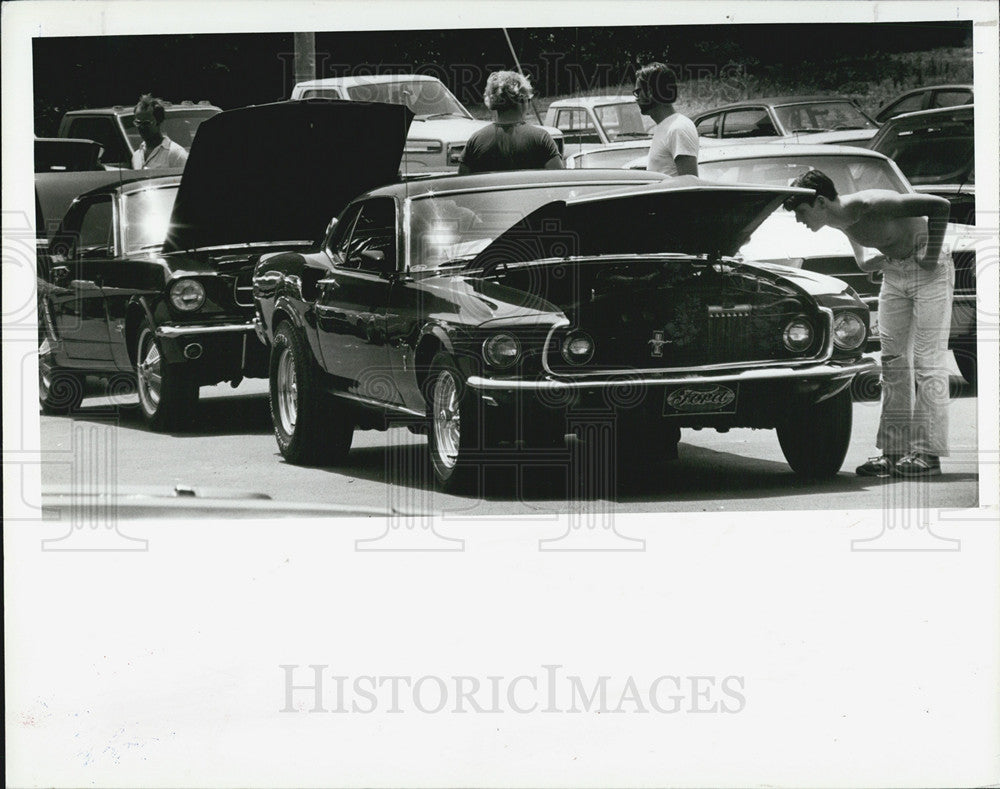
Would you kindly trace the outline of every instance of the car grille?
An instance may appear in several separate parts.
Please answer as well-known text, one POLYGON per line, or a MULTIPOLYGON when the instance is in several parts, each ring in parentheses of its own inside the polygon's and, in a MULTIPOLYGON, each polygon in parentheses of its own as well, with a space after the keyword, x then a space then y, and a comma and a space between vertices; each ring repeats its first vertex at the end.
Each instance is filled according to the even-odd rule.
POLYGON ((648 315, 624 312, 607 316, 612 319, 584 323, 576 329, 586 332, 594 342, 594 357, 584 365, 572 365, 561 356, 562 341, 577 327, 570 327, 556 332, 550 345, 547 360, 550 370, 562 374, 641 370, 662 370, 723 365, 735 366, 809 358, 818 355, 825 342, 826 328, 822 316, 807 310, 795 298, 783 298, 774 304, 687 304, 678 309, 661 308, 650 321, 648 315), (783 331, 790 320, 803 315, 813 328, 814 341, 804 353, 796 354, 788 351, 783 342, 783 331))
POLYGON ((974 295, 976 291, 976 251, 960 251, 952 253, 955 271, 955 294, 966 295, 974 295))

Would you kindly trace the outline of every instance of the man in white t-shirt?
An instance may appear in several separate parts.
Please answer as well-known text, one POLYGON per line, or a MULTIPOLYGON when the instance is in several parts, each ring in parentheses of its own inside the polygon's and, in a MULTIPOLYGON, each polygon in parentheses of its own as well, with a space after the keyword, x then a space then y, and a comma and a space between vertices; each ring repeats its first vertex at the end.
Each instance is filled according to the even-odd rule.
POLYGON ((634 94, 641 113, 648 116, 656 122, 653 133, 646 169, 671 176, 684 175, 698 175, 698 165, 699 139, 693 121, 676 111, 673 106, 677 96, 677 84, 675 74, 663 63, 652 63, 641 68, 637 73, 634 94))
POLYGON ((149 94, 143 94, 136 105, 133 123, 143 141, 138 150, 134 152, 132 160, 133 169, 184 168, 189 154, 186 149, 162 133, 160 128, 165 118, 165 109, 160 101, 149 94))

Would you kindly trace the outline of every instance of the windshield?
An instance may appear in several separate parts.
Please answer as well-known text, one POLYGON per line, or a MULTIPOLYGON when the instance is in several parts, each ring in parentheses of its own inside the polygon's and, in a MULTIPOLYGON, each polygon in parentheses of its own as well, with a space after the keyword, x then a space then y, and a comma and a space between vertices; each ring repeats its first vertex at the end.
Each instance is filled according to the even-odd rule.
POLYGON ((775 106, 774 111, 786 133, 831 131, 863 129, 874 129, 878 126, 847 100, 833 102, 816 102, 797 105, 775 106))
POLYGON ((347 87, 348 97, 353 100, 401 104, 410 108, 417 119, 426 118, 430 116, 444 116, 453 115, 465 118, 472 117, 454 96, 439 80, 417 80, 409 81, 402 80, 389 82, 370 83, 347 87))
POLYGON ((177 184, 166 186, 149 188, 141 191, 130 193, 125 196, 124 224, 124 239, 125 255, 161 247, 165 239, 174 202, 177 192, 177 184))
POLYGON ((847 194, 868 189, 884 189, 902 193, 910 191, 889 164, 882 159, 844 155, 818 155, 814 156, 786 155, 699 163, 699 174, 703 179, 729 183, 741 183, 774 186, 789 186, 794 179, 812 169, 820 170, 831 178, 839 194, 847 194))
POLYGON ((593 109, 598 122, 603 129, 609 141, 649 138, 651 134, 644 126, 643 117, 636 102, 631 101, 621 103, 597 106, 593 109))
MULTIPOLYGON (((219 113, 220 109, 210 108, 194 110, 172 110, 168 108, 163 122, 160 126, 161 133, 173 141, 179 144, 189 151, 199 125, 205 120, 219 113)), ((122 123, 128 136, 130 144, 134 150, 138 150, 143 141, 133 123, 134 119, 133 113, 121 116, 122 123)))
POLYGON ((613 190, 626 185, 639 186, 639 181, 562 185, 550 185, 419 197, 412 200, 409 228, 410 248, 410 270, 415 271, 439 268, 467 263, 499 236, 529 214, 549 202, 613 190))

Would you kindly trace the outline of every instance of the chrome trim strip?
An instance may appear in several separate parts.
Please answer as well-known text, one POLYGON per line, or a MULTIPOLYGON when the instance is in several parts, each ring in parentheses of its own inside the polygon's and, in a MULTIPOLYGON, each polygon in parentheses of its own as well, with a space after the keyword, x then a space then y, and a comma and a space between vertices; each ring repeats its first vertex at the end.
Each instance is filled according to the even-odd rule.
POLYGON ((254 327, 252 321, 242 324, 197 325, 182 326, 172 325, 158 326, 155 331, 156 337, 176 337, 197 334, 227 333, 238 332, 254 332, 254 327))
POLYGON ((799 379, 835 379, 877 369, 875 361, 870 358, 865 358, 860 362, 850 365, 840 366, 828 364, 796 369, 760 369, 727 374, 702 376, 694 375, 656 378, 647 376, 621 377, 612 380, 594 381, 570 381, 549 379, 539 380, 504 380, 472 376, 466 381, 470 387, 479 390, 542 391, 548 392, 585 389, 606 389, 621 386, 667 386, 689 384, 709 384, 713 383, 799 379))
POLYGON ((365 405, 383 409, 388 409, 411 416, 421 418, 426 418, 426 414, 416 410, 394 404, 363 397, 336 389, 331 389, 330 393, 335 396, 350 400, 365 405))

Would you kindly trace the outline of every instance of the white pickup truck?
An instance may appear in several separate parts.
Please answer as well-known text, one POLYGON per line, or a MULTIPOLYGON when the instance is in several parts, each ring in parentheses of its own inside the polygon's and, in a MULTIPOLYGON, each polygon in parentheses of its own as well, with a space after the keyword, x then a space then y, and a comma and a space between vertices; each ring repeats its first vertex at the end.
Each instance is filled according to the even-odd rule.
MULTIPOLYGON (((456 172, 468 138, 489 122, 475 119, 441 81, 432 76, 416 74, 386 74, 349 77, 324 78, 297 83, 292 90, 291 99, 327 98, 404 104, 412 110, 415 116, 409 130, 401 169, 405 173, 456 172)), ((562 154, 563 135, 558 129, 545 127, 562 154)))

